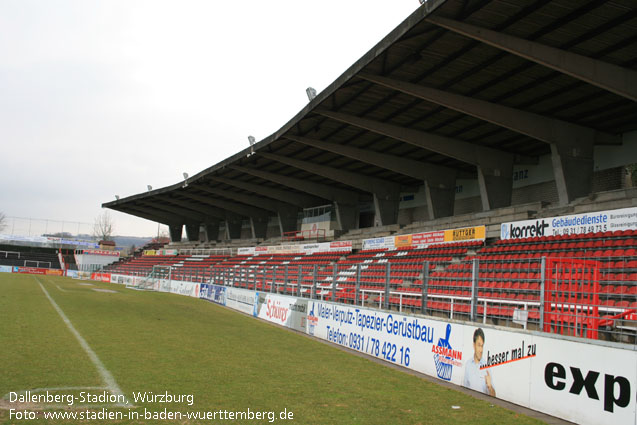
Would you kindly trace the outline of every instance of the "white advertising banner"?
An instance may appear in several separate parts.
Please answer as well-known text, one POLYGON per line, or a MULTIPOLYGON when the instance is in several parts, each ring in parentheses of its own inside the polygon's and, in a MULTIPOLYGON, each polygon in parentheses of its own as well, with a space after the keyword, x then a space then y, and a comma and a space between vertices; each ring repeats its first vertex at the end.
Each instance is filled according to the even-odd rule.
POLYGON ((533 237, 594 233, 599 232, 622 230, 637 229, 637 208, 626 208, 621 209, 558 217, 540 218, 532 220, 504 223, 501 226, 501 232, 500 239, 513 239, 533 237))
POLYGON ((463 344, 463 325, 444 322, 357 307, 314 301, 310 301, 309 306, 307 333, 320 338, 423 373, 460 385, 462 381, 463 344))
POLYGON ((594 345, 585 340, 572 341, 524 332, 505 330, 426 319, 381 311, 310 300, 308 306, 307 333, 320 338, 447 381, 508 401, 580 424, 606 424, 611 423, 636 424, 637 366, 637 352, 630 347, 594 345))
POLYGON ((12 273, 13 266, 0 266, 0 273, 12 273))
POLYGON ((166 292, 193 297, 199 297, 199 284, 190 282, 186 282, 163 279, 159 279, 159 291, 166 292))
POLYGON ((253 315, 257 308, 258 294, 257 292, 238 288, 227 287, 226 292, 226 306, 250 315, 253 315))
POLYGON ((554 338, 535 336, 534 343, 537 347, 537 355, 530 364, 531 368, 529 383, 531 388, 528 406, 535 409, 582 424, 637 424, 636 407, 637 379, 637 351, 568 341, 554 338))
POLYGON ((278 295, 269 293, 259 293, 258 298, 258 305, 254 315, 262 319, 284 326, 305 332, 306 330, 306 324, 308 304, 308 300, 289 296, 278 295))

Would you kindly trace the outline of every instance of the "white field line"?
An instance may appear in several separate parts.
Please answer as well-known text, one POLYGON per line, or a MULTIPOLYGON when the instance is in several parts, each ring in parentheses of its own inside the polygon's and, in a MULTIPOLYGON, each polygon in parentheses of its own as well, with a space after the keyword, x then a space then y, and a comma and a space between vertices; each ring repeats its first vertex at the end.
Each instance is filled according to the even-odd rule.
POLYGON ((58 313, 71 332, 76 338, 95 366, 105 385, 112 394, 120 395, 124 395, 128 405, 128 400, 118 385, 113 376, 107 369, 96 354, 81 335, 75 328, 69 319, 49 294, 37 277, 34 277, 44 293, 54 308, 58 313))

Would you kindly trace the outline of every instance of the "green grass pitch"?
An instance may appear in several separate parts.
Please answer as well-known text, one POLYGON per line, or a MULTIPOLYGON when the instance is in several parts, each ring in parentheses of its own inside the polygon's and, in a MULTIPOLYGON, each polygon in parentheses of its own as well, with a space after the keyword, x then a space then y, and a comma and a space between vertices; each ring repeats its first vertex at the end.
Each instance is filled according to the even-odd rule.
POLYGON ((81 281, 59 277, 0 274, 0 399, 0 424, 65 423, 131 424, 152 423, 240 423, 259 424, 272 423, 266 413, 261 419, 209 419, 185 418, 165 420, 143 417, 149 412, 253 412, 276 412, 275 423, 306 424, 508 424, 523 425, 538 421, 400 371, 343 351, 332 346, 205 301, 171 294, 130 290, 118 285, 81 281), (75 397, 101 394, 105 385, 104 376, 49 300, 38 282, 42 285, 121 389, 130 404, 119 407, 109 401, 80 400, 69 406, 32 402, 10 403, 7 395, 31 390, 75 397), (133 394, 148 393, 192 396, 192 403, 133 402, 133 394), (85 413, 84 419, 44 419, 43 414, 52 412, 85 413), (11 407, 36 413, 38 419, 28 420, 9 416, 11 407), (98 412, 121 412, 122 418, 96 419, 98 412), (280 412, 292 412, 293 419, 280 419, 280 412), (99 292, 94 289, 109 289, 117 292, 99 292), (123 416, 137 411, 138 417, 123 416))

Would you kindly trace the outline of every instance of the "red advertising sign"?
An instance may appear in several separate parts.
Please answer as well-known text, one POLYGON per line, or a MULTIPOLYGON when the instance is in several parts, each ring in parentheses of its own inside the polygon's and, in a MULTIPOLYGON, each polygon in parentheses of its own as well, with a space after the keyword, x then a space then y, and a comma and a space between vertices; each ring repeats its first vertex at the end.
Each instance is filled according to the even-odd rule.
POLYGON ((104 282, 110 283, 111 279, 111 274, 109 273, 92 273, 91 276, 91 280, 99 281, 104 282))

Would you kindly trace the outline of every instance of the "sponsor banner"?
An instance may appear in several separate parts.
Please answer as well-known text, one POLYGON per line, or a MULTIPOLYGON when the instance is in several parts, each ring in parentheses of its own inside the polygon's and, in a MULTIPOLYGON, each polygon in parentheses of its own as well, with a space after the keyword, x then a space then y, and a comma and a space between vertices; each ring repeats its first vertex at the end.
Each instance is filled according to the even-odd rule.
POLYGON ((45 273, 44 273, 45 275, 60 276, 64 276, 64 272, 63 270, 55 269, 46 269, 45 273))
POLYGON ((226 287, 224 286, 209 284, 201 284, 200 287, 199 298, 205 299, 216 303, 222 305, 226 306, 226 287))
POLYGON ((308 306, 307 333, 320 338, 423 373, 460 385, 462 381, 463 345, 463 325, 396 314, 395 313, 316 301, 310 301, 308 306))
POLYGON ((582 234, 621 230, 628 230, 637 228, 637 208, 626 208, 622 209, 556 217, 544 218, 514 222, 510 222, 501 224, 501 239, 511 239, 550 236, 576 234, 582 234))
POLYGON ((323 252, 341 252, 345 251, 350 252, 352 251, 352 241, 335 241, 333 242, 328 242, 304 244, 276 245, 277 246, 262 246, 243 248, 237 248, 237 255, 252 255, 275 254, 311 254, 323 252))
POLYGON ((237 251, 237 255, 243 256, 250 255, 254 255, 255 253, 255 247, 246 247, 244 248, 238 248, 237 251))
POLYGON ((115 251, 101 250, 95 250, 85 249, 87 250, 83 250, 82 254, 85 255, 91 255, 110 256, 114 256, 118 257, 120 256, 120 252, 115 251))
POLYGON ((352 248, 352 241, 334 241, 329 243, 330 245, 330 251, 346 251, 351 252, 352 248))
POLYGON ((143 279, 142 277, 123 275, 115 274, 111 274, 111 283, 124 285, 131 286, 135 285, 138 281, 139 279, 143 279))
POLYGON ((78 278, 78 274, 79 275, 77 270, 66 270, 66 276, 69 277, 74 278, 78 278))
MULTIPOLYGON (((13 269, 13 273, 32 274, 39 274, 43 275, 45 274, 49 274, 49 269, 45 269, 38 267, 15 267, 14 265, 13 269)), ((57 271, 62 272, 62 269, 57 271)))
POLYGON ((254 316, 274 323, 304 332, 306 332, 306 323, 308 304, 308 299, 299 299, 294 297, 265 293, 259 293, 257 309, 254 312, 254 316))
POLYGON ((191 282, 178 281, 163 279, 159 279, 159 291, 198 298, 200 294, 199 284, 191 282))
POLYGON ((387 237, 383 237, 368 239, 363 240, 362 249, 365 250, 384 249, 395 248, 395 237, 391 236, 387 237))
POLYGON ((178 255, 178 250, 176 249, 163 249, 159 250, 146 250, 142 253, 146 256, 174 256, 178 255))
POLYGON ((462 386, 581 424, 636 423, 635 396, 637 381, 637 354, 631 350, 596 345, 550 337, 485 328, 466 326, 464 345, 465 360, 462 386))
POLYGON ((384 249, 391 249, 407 247, 425 247, 432 244, 439 244, 478 240, 484 240, 486 236, 486 226, 476 226, 472 227, 428 232, 368 239, 363 240, 363 250, 384 249))
POLYGON ((258 292, 238 288, 226 287, 226 306, 250 315, 253 315, 257 308, 258 292))
POLYGON ((92 280, 104 282, 109 283, 111 282, 111 274, 109 273, 102 273, 96 272, 90 274, 90 279, 92 280))
POLYGON ((13 267, 11 266, 0 266, 0 273, 12 273, 13 267))

